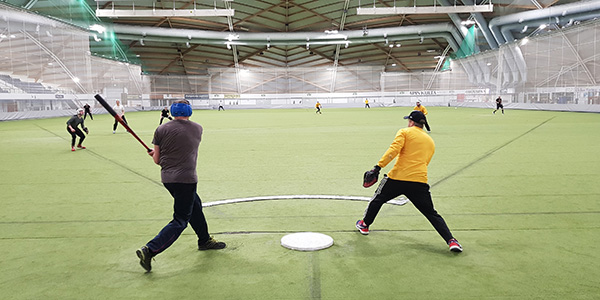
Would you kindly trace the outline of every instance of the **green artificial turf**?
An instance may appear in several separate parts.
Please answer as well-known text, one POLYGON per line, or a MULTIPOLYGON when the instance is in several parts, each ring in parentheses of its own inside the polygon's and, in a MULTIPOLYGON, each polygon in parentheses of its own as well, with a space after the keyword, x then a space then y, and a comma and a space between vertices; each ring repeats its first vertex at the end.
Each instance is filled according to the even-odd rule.
MULTIPOLYGON (((0 299, 557 299, 597 299, 600 290, 600 115, 585 113, 507 110, 505 115, 486 109, 430 107, 428 117, 437 149, 429 168, 429 181, 435 206, 465 250, 460 254, 452 253, 429 223, 410 203, 404 206, 384 205, 368 236, 359 235, 353 224, 361 218, 367 202, 355 201, 300 199, 250 202, 213 206, 204 209, 212 235, 228 244, 226 250, 197 252, 194 231, 188 228, 175 244, 155 259, 152 273, 144 273, 134 251, 156 235, 172 216, 172 200, 160 182, 160 170, 137 141, 121 127, 113 135, 110 115, 99 115, 85 123, 91 129, 83 150, 70 151, 70 136, 65 130, 67 118, 0 122, 1 191, 0 206, 0 299), (331 248, 314 252, 298 252, 281 247, 280 240, 286 233, 311 231, 329 234, 335 241, 331 248)), ((377 163, 399 129, 407 125, 402 118, 411 108, 333 109, 324 108, 321 116, 310 110, 196 110, 191 118, 205 127, 198 160, 199 195, 205 202, 244 197, 286 195, 324 195, 371 196, 375 188, 362 188, 362 173, 377 163)), ((128 123, 149 146, 160 117, 160 112, 127 113, 128 123)))

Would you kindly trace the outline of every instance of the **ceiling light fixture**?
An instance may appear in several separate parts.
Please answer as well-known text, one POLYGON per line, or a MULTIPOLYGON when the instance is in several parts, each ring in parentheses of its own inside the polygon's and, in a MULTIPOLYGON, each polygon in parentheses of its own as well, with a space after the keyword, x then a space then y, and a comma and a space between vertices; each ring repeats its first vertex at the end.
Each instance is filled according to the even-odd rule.
POLYGON ((97 32, 101 34, 105 32, 106 32, 106 28, 103 26, 98 24, 94 24, 90 26, 89 29, 97 32))

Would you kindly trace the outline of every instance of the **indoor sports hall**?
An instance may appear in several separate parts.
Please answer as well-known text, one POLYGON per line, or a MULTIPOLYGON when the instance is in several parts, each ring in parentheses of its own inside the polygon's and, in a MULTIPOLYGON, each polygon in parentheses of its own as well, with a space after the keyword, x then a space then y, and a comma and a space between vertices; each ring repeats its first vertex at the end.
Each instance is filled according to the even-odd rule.
POLYGON ((182 1, 146 0, 8 0, 0 2, 0 191, 0 299, 597 299, 600 291, 600 77, 600 1, 546 0, 211 0, 182 1), (152 270, 147 272, 138 251, 174 218, 174 200, 162 180, 160 167, 150 155, 159 131, 181 121, 177 103, 190 110, 189 120, 203 127, 197 158, 197 190, 211 237, 226 244, 225 249, 199 250, 198 239, 190 225, 166 251, 150 258, 152 270), (384 204, 365 235, 356 228, 370 203, 392 173, 394 161, 383 167, 374 186, 363 187, 365 172, 375 168, 399 133, 416 122, 403 119, 416 109, 422 109, 428 126, 421 133, 435 143, 435 153, 427 166, 427 183, 435 208, 460 244, 462 252, 454 252, 418 208, 420 203, 401 196, 384 204))

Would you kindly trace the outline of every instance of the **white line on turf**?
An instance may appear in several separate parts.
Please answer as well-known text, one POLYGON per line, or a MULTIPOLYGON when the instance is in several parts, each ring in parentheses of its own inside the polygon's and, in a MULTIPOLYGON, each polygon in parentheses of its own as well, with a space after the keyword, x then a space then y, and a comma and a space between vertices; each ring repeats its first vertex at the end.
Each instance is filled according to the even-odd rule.
MULTIPOLYGON (((302 199, 314 199, 337 200, 360 201, 369 201, 373 198, 368 197, 356 196, 325 195, 277 195, 273 196, 262 196, 241 198, 227 199, 209 202, 205 202, 201 205, 204 207, 210 207, 220 205, 248 202, 260 201, 279 200, 302 199)), ((387 203, 400 206, 405 204, 409 202, 409 200, 403 196, 397 198, 389 201, 387 203)))

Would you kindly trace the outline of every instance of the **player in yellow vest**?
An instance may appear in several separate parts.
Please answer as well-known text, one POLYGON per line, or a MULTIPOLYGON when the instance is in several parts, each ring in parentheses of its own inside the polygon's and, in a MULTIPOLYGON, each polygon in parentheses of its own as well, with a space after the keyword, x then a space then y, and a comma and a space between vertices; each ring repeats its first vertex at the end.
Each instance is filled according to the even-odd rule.
POLYGON ((316 113, 322 114, 321 111, 321 105, 318 100, 315 105, 316 111, 316 113))
POLYGON ((365 108, 370 108, 369 102, 368 99, 365 99, 365 108))
POLYGON ((395 159, 397 159, 393 167, 381 181, 364 214, 364 219, 356 221, 356 227, 362 235, 369 234, 369 227, 373 222, 383 204, 401 195, 405 195, 413 204, 428 220, 447 244, 452 252, 462 252, 462 247, 453 236, 443 218, 435 209, 430 194, 427 175, 427 167, 435 151, 435 145, 433 139, 423 131, 425 116, 421 111, 414 111, 408 116, 404 117, 408 122, 408 127, 399 130, 392 143, 371 172, 377 173, 395 159))
MULTIPOLYGON (((419 100, 418 102, 417 100, 416 105, 413 109, 414 110, 422 112, 422 113, 426 116, 428 113, 426 108, 422 105, 421 104, 419 100)), ((432 131, 431 130, 427 120, 425 116, 425 118, 425 122, 424 125, 428 132, 432 131)))

